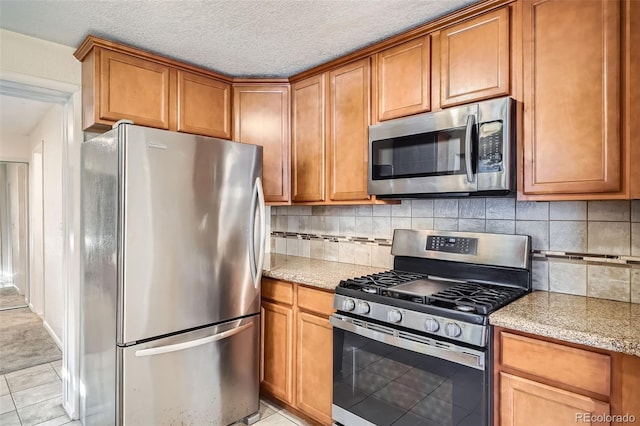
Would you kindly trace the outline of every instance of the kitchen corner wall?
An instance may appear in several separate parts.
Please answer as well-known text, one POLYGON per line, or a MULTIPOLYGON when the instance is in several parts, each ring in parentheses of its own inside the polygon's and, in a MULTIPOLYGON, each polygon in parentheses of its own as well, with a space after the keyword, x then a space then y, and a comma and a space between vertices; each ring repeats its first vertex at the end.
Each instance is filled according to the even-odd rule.
POLYGON ((405 200, 396 205, 350 206, 279 206, 271 209, 271 252, 276 253, 387 268, 392 267, 391 244, 393 229, 402 228, 526 234, 532 236, 534 253, 533 270, 533 285, 535 289, 640 303, 640 201, 517 202, 512 198, 466 198, 460 199, 405 200))

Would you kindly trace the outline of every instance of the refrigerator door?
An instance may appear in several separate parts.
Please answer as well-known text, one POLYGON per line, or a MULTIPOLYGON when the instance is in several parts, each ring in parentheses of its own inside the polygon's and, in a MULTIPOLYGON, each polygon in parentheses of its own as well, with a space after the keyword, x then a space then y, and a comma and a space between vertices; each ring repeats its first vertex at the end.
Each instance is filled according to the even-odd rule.
POLYGON ((121 378, 118 398, 120 406, 120 425, 170 425, 189 424, 228 425, 258 411, 259 407, 258 385, 259 375, 258 353, 260 321, 258 315, 125 348, 118 348, 118 356, 121 378))
POLYGON ((124 344, 258 313, 260 300, 261 255, 264 251, 264 202, 261 196, 262 148, 252 145, 123 124, 120 128, 124 186, 122 204, 123 278, 120 283, 118 344, 124 344))

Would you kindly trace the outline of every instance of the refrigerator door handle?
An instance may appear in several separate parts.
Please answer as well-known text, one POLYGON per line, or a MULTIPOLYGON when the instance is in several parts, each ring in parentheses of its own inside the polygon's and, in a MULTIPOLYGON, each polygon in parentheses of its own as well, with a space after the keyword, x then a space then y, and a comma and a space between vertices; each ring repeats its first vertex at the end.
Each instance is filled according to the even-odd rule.
POLYGON ((259 209, 259 244, 258 257, 256 261, 254 249, 255 249, 255 224, 250 227, 249 238, 249 244, 250 264, 252 277, 255 289, 259 287, 260 282, 261 272, 263 266, 265 250, 266 230, 265 203, 264 195, 260 176, 255 180, 254 195, 252 202, 251 215, 255 218, 256 209, 259 209))
POLYGON ((177 344, 170 345, 140 350, 135 352, 135 357, 142 357, 158 355, 187 349, 204 345, 230 337, 252 327, 254 323, 250 323, 210 336, 198 339, 177 344))

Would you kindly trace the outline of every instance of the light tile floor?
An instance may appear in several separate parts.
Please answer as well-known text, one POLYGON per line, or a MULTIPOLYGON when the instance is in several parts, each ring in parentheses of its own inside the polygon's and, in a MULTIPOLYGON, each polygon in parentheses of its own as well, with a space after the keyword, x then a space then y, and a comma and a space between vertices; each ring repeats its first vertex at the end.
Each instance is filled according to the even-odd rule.
MULTIPOLYGON (((255 426, 309 426, 309 423, 287 411, 287 410, 270 401, 261 398, 260 405, 260 420, 252 425, 255 426)), ((237 423, 237 425, 242 425, 242 423, 237 423)))
POLYGON ((0 376, 0 426, 42 426, 79 425, 79 422, 72 422, 66 414, 61 404, 62 389, 61 372, 61 360, 51 363, 39 365, 10 373, 0 376))
MULTIPOLYGON (((61 376, 61 360, 50 363, 28 368, 0 376, 0 426, 78 426, 82 424, 78 421, 71 421, 61 406, 62 385, 61 376)), ((307 422, 297 417, 271 401, 260 400, 260 420, 253 426, 310 426, 307 422)))

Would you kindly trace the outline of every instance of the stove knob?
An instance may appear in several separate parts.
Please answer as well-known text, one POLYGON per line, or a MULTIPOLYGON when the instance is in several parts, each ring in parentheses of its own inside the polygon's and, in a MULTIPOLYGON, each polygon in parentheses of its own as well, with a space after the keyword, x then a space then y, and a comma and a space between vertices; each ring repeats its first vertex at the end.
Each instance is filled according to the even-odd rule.
POLYGON ((357 312, 360 314, 368 314, 370 311, 370 307, 368 303, 364 302, 360 302, 358 305, 357 312))
POLYGON ((355 308, 355 304, 354 300, 350 299, 346 299, 343 301, 342 308, 343 310, 348 311, 353 311, 355 308))
POLYGON ((425 322, 425 329, 429 332, 436 332, 439 330, 440 326, 437 320, 436 320, 432 318, 427 318, 425 322))
POLYGON ((447 323, 445 327, 445 334, 450 337, 456 337, 460 336, 462 331, 461 328, 457 324, 453 323, 447 323))
POLYGON ((401 321, 402 319, 402 314, 400 311, 396 310, 390 310, 388 313, 388 321, 392 323, 397 323, 401 321))

